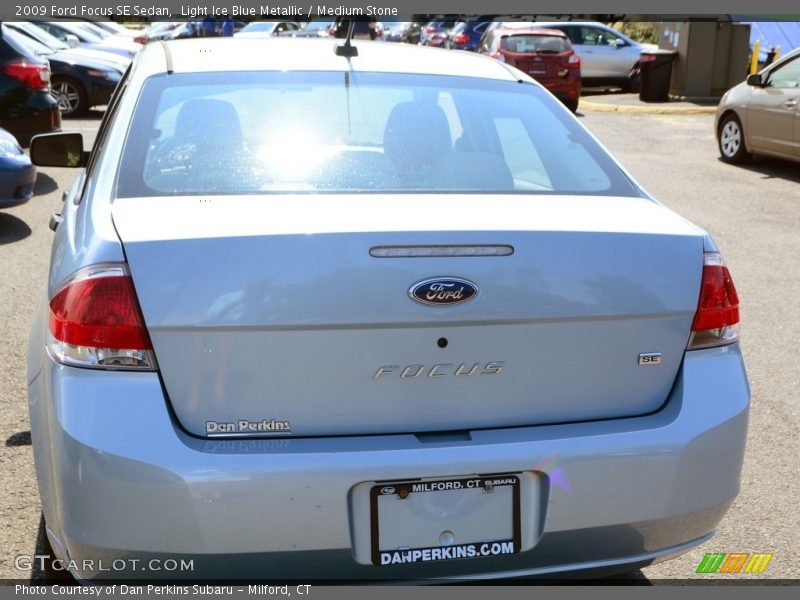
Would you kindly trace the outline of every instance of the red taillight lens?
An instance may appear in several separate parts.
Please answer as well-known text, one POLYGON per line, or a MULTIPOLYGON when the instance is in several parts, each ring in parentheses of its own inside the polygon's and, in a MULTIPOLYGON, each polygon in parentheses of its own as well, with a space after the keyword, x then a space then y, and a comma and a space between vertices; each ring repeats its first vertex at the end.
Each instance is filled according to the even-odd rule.
POLYGON ((579 69, 581 65, 581 61, 579 56, 577 54, 573 54, 569 57, 568 62, 568 66, 573 69, 579 69))
POLYGON ((437 31, 435 27, 427 27, 425 31, 427 34, 431 34, 436 32, 437 31))
POLYGON ((140 44, 144 45, 145 44, 149 41, 149 37, 150 36, 142 34, 144 35, 139 35, 133 38, 133 41, 140 44))
POLYGON ((694 348, 715 346, 731 343, 739 338, 735 327, 739 322, 739 299, 729 271, 718 253, 706 253, 704 262, 698 307, 692 326, 692 337, 689 347, 694 348))
POLYGON ((36 89, 47 89, 50 79, 50 72, 48 67, 36 64, 31 64, 24 62, 10 63, 2 66, 2 71, 8 76, 20 82, 29 87, 36 89))
POLYGON ((49 347, 55 357, 66 364, 99 368, 151 368, 155 365, 151 355, 152 347, 142 316, 131 278, 124 267, 119 265, 94 266, 80 271, 69 280, 50 300, 49 328, 51 337, 49 347))
POLYGON ((453 39, 455 43, 460 44, 466 44, 469 40, 469 36, 463 33, 456 35, 453 39))

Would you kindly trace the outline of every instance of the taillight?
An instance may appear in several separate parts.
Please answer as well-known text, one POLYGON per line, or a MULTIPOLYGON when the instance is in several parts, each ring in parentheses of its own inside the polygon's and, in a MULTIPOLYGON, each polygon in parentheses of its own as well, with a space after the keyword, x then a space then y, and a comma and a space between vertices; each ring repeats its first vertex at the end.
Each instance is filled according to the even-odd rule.
POLYGON ((29 87, 36 89, 46 89, 50 81, 50 71, 48 67, 40 64, 30 64, 24 61, 11 63, 2 66, 2 70, 5 74, 29 87))
POLYGON ((143 45, 149 42, 149 36, 145 34, 141 34, 133 38, 133 41, 143 45))
POLYGON ((453 41, 457 44, 466 44, 469 40, 469 36, 466 34, 462 33, 457 35, 453 38, 453 41))
POLYGON ((581 62, 580 57, 576 54, 572 54, 569 58, 568 60, 568 64, 569 68, 574 69, 579 69, 581 65, 581 62))
POLYGON ((719 253, 705 253, 698 307, 692 326, 692 332, 687 349, 705 348, 733 343, 738 340, 739 307, 739 299, 729 271, 719 253))
POLYGON ((436 32, 437 30, 436 28, 431 26, 432 27, 427 27, 425 31, 427 34, 431 34, 436 32))
POLYGON ((149 336, 146 329, 130 274, 125 266, 120 264, 105 264, 90 267, 80 270, 70 277, 50 300, 49 336, 48 348, 55 359, 67 365, 96 368, 117 369, 155 369, 155 361, 149 336))

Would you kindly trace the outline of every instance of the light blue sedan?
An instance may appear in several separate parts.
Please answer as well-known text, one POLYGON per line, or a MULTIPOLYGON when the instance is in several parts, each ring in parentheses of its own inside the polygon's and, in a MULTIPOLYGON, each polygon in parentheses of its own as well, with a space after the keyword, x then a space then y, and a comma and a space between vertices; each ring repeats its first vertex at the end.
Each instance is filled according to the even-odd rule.
POLYGON ((28 367, 31 432, 43 509, 52 548, 78 579, 162 579, 441 580, 624 571, 670 558, 708 540, 738 492, 747 428, 749 388, 738 341, 739 301, 728 269, 708 234, 653 200, 564 107, 529 76, 483 56, 405 45, 276 38, 264 40, 199 40, 147 45, 112 99, 91 153, 85 154, 79 133, 35 137, 30 152, 37 165, 80 167, 56 232, 46 294, 31 330, 28 367))

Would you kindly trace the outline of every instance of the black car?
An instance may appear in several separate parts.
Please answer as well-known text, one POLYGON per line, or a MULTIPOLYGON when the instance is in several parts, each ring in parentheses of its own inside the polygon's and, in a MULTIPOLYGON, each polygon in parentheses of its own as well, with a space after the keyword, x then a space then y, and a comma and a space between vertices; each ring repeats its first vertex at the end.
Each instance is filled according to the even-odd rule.
POLYGON ((107 104, 123 73, 123 69, 112 63, 83 56, 78 52, 67 50, 58 51, 54 48, 42 43, 7 25, 2 25, 3 36, 18 43, 37 55, 49 60, 51 72, 51 93, 57 101, 63 116, 75 116, 85 113, 91 106, 107 104))
POLYGON ((61 130, 61 117, 57 101, 50 95, 50 68, 47 60, 37 55, 16 41, 7 37, 0 32, 0 126, 13 134, 22 145, 28 145, 33 135, 61 130))

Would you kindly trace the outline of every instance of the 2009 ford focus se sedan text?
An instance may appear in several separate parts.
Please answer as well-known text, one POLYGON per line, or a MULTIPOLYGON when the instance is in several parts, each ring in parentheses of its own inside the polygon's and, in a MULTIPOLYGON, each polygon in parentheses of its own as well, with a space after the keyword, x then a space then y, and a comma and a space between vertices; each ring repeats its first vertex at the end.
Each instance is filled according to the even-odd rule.
POLYGON ((36 164, 80 167, 55 236, 47 293, 31 331, 28 364, 29 398, 36 468, 50 543, 78 578, 204 578, 422 581, 623 571, 680 554, 709 539, 739 490, 750 394, 737 337, 738 299, 729 271, 709 235, 654 201, 553 96, 522 72, 482 56, 358 41, 341 51, 333 40, 201 40, 148 45, 122 80, 90 152, 84 152, 79 134, 47 134, 33 140, 31 154, 36 164), (153 559, 192 560, 192 572, 141 571, 153 559), (126 570, 98 569, 119 559, 144 561, 126 570))

